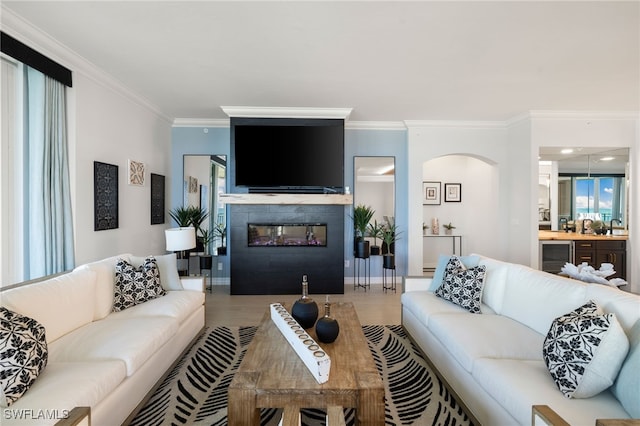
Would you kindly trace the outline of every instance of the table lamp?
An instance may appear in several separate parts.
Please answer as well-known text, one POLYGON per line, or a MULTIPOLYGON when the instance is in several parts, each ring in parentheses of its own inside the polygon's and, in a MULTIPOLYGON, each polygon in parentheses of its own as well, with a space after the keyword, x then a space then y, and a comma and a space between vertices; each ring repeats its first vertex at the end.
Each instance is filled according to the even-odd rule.
POLYGON ((196 235, 194 227, 181 227, 179 228, 171 228, 165 230, 166 244, 166 250, 176 252, 178 261, 177 264, 178 272, 181 277, 189 274, 189 255, 188 250, 192 249, 196 247, 196 235), (180 271, 185 271, 185 269, 181 269, 181 264, 184 265, 184 260, 186 257, 186 273, 180 271))

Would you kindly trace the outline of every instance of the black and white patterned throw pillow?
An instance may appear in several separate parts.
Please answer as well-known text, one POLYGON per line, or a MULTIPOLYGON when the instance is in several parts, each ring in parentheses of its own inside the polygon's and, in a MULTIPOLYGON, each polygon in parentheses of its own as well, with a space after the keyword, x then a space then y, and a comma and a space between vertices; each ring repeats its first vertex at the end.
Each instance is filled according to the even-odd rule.
POLYGON ((448 300, 449 296, 448 291, 448 287, 444 285, 446 277, 450 275, 457 273, 466 269, 460 258, 457 256, 451 256, 446 265, 445 265, 442 282, 440 286, 434 292, 437 296, 448 300))
POLYGON ((167 294, 160 284, 160 279, 159 270, 154 257, 149 255, 138 269, 123 259, 118 259, 116 266, 115 280, 116 278, 113 311, 117 312, 167 294))
POLYGON ((0 407, 8 407, 22 396, 30 388, 46 365, 48 360, 48 351, 44 326, 32 318, 21 315, 3 307, 0 307, 0 389, 3 396, 0 400, 0 407))
POLYGON ((545 339, 543 347, 543 358, 552 377, 560 391, 569 398, 587 398, 595 395, 612 385, 625 358, 629 347, 628 340, 614 314, 604 314, 593 300, 586 304, 554 320, 545 339))
MULTIPOLYGON (((481 314, 481 299, 486 269, 484 265, 468 269, 463 266, 457 269, 455 267, 455 262, 452 263, 453 257, 447 266, 442 284, 435 292, 436 296, 440 297, 462 307, 472 313, 477 314, 481 314)), ((458 264, 462 264, 458 259, 458 264)))

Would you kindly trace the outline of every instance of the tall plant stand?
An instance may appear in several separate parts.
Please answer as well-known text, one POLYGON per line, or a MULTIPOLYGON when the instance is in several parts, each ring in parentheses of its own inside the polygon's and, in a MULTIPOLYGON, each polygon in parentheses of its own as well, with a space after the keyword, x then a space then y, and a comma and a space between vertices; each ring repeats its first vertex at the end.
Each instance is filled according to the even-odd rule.
POLYGON ((389 290, 391 290, 396 294, 396 269, 395 265, 391 266, 392 267, 383 266, 383 289, 385 293, 389 290))
POLYGON ((364 288, 365 292, 370 286, 370 257, 354 257, 354 290, 358 288, 364 288))
POLYGON ((203 274, 203 271, 208 270, 209 283, 207 286, 206 282, 206 274, 205 277, 205 287, 212 293, 213 286, 212 281, 212 255, 207 255, 203 256, 200 256, 200 273, 203 274))

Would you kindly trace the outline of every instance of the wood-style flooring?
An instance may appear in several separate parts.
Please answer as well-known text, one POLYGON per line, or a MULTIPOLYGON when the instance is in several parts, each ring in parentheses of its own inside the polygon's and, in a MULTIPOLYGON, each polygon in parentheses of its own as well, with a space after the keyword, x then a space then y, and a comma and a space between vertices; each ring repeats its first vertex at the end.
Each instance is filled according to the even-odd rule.
MULTIPOLYGON (((258 325, 270 303, 285 303, 289 306, 298 299, 299 295, 230 295, 229 286, 214 285, 212 294, 206 289, 205 316, 205 322, 208 327, 223 326, 245 326, 258 325)), ((397 282, 397 292, 390 291, 384 292, 381 284, 372 284, 370 289, 358 288, 354 290, 354 286, 346 284, 344 294, 329 295, 331 302, 349 301, 354 304, 360 323, 364 325, 388 325, 401 323, 401 315, 400 294, 401 282, 397 282)), ((318 303, 320 312, 324 313, 325 294, 310 294, 309 296, 318 303)))

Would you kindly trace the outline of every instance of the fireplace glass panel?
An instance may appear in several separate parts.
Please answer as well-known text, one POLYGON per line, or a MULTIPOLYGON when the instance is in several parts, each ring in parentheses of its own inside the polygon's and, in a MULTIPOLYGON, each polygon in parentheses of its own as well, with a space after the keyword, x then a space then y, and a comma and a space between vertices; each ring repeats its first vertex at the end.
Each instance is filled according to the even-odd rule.
POLYGON ((327 225, 315 223, 293 224, 248 224, 248 247, 304 246, 323 247, 327 247, 327 225))

